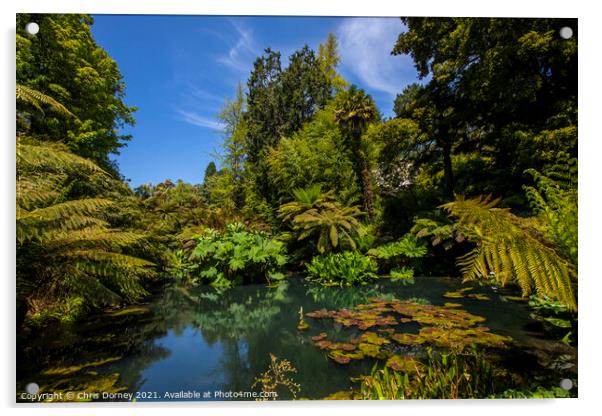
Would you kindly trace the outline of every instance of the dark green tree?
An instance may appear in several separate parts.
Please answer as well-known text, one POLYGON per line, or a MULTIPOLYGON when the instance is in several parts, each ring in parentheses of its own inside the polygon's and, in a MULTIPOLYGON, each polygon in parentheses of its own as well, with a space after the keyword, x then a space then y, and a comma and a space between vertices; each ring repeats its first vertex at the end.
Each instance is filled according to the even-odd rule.
POLYGON ((215 163, 212 161, 210 161, 205 170, 204 175, 204 183, 207 183, 208 179, 217 174, 217 169, 215 163))
POLYGON ((402 19, 408 30, 400 34, 392 54, 408 54, 413 58, 419 77, 429 81, 417 95, 417 86, 407 90, 396 102, 396 114, 405 117, 415 101, 422 97, 422 106, 431 116, 420 119, 431 124, 431 134, 441 152, 445 170, 447 195, 451 196, 456 178, 451 168, 453 156, 475 151, 490 161, 480 174, 483 185, 481 192, 494 192, 505 197, 520 198, 526 206, 521 187, 526 178, 524 171, 531 168, 540 170, 557 162, 554 155, 560 152, 576 156, 577 142, 577 21, 573 19, 427 18, 408 17, 402 19), (557 32, 564 26, 572 27, 574 35, 571 39, 562 39, 557 32))
POLYGON ((28 113, 29 133, 45 140, 64 142, 75 154, 92 159, 102 167, 116 173, 118 168, 109 158, 109 154, 116 154, 131 137, 119 133, 119 129, 125 125, 135 123, 132 114, 136 109, 124 104, 125 85, 116 63, 93 39, 90 28, 93 23, 92 16, 77 14, 17 14, 16 71, 17 82, 51 96, 68 108, 77 117, 71 118, 59 117, 56 113, 29 111, 28 103, 19 103, 20 109, 28 113), (35 37, 25 33, 25 25, 32 21, 39 23, 40 31, 35 37))
POLYGON ((303 124, 311 120, 315 113, 323 107, 331 96, 331 85, 313 50, 306 46, 289 56, 289 66, 283 70, 281 66, 280 53, 267 48, 262 56, 257 58, 248 81, 247 106, 245 117, 247 132, 247 162, 252 173, 257 194, 270 204, 274 200, 274 188, 269 182, 266 158, 268 149, 277 145, 281 137, 290 135, 301 128, 303 124))

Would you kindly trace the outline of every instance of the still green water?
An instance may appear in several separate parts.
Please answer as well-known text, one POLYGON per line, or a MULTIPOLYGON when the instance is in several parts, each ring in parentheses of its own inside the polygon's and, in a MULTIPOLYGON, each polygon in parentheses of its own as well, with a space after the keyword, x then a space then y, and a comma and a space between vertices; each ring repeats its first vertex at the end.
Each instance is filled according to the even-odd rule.
MULTIPOLYGON (((130 309, 129 313, 111 312, 91 317, 84 323, 47 328, 18 342, 17 381, 17 396, 32 382, 38 383, 42 392, 62 390, 89 391, 119 390, 120 395, 104 397, 104 400, 161 400, 180 399, 179 392, 198 392, 197 400, 224 400, 229 393, 250 391, 255 378, 269 367, 270 354, 289 360, 298 371, 292 378, 302 386, 298 397, 318 399, 353 386, 351 378, 370 373, 374 361, 366 360, 340 365, 327 358, 326 353, 313 345, 310 337, 326 330, 331 339, 348 339, 356 330, 342 327, 331 320, 305 319, 311 328, 303 332, 297 330, 300 306, 307 312, 324 308, 329 310, 355 306, 374 296, 393 296, 400 299, 420 298, 438 306, 448 302, 461 303, 467 311, 487 318, 485 323, 494 333, 511 336, 519 347, 510 361, 527 377, 548 371, 538 364, 538 357, 571 354, 572 350, 560 343, 546 339, 529 316, 529 310, 524 303, 507 301, 497 289, 482 286, 477 292, 487 294, 491 300, 459 299, 445 299, 443 293, 462 287, 458 279, 419 277, 413 285, 383 280, 376 285, 353 288, 325 288, 294 277, 271 289, 263 285, 249 285, 220 290, 211 287, 189 288, 169 286, 140 308, 130 309), (125 397, 123 393, 135 393, 125 397)), ((565 376, 557 371, 558 379, 565 376)), ((281 399, 291 398, 282 394, 281 399)))

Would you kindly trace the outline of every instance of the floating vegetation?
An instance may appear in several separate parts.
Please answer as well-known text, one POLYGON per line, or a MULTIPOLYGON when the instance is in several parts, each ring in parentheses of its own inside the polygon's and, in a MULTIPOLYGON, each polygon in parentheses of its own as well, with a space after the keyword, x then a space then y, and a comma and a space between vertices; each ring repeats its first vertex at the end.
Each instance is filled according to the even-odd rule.
POLYGON ((322 331, 319 335, 311 337, 312 341, 320 341, 327 337, 327 333, 323 332, 322 331))
POLYGON ((488 296, 489 295, 479 293, 477 294, 468 294, 467 297, 478 300, 483 300, 487 301, 492 299, 488 296))
POLYGON ((385 366, 399 372, 408 373, 413 373, 422 371, 424 369, 424 365, 420 362, 414 358, 410 356, 406 356, 394 355, 387 360, 385 366))
POLYGON ((459 303, 455 303, 447 302, 443 304, 445 305, 443 306, 450 308, 459 308, 463 306, 463 305, 459 303))
POLYGON ((331 394, 323 399, 324 400, 348 400, 361 399, 361 396, 359 396, 359 393, 352 390, 349 390, 345 391, 339 391, 332 394, 331 394))
POLYGON ((443 297, 449 298, 453 298, 457 299, 466 297, 466 292, 467 292, 474 289, 471 287, 465 287, 467 288, 462 288, 456 291, 449 291, 443 294, 443 297))
POLYGON ((503 298, 507 300, 518 302, 526 302, 530 299, 528 297, 516 296, 505 295, 501 298, 503 298))
MULTIPOLYGON (((473 346, 502 348, 506 346, 510 338, 491 333, 489 327, 479 325, 486 319, 459 308, 463 305, 453 303, 441 306, 391 299, 369 298, 370 303, 357 305, 354 309, 343 309, 336 311, 318 310, 305 315, 317 319, 330 319, 346 327, 355 327, 365 332, 347 342, 332 342, 326 339, 328 335, 324 332, 310 338, 317 347, 328 351, 328 357, 340 364, 347 364, 354 360, 360 360, 367 357, 387 360, 386 366, 398 371, 416 366, 414 358, 397 354, 394 346, 390 345, 393 341, 395 345, 408 346, 429 346, 461 352, 473 346), (418 333, 410 332, 399 332, 400 326, 412 322, 420 325, 418 333), (371 331, 365 330, 376 326, 387 326, 371 331)), ((461 294, 473 288, 465 288, 461 294)))

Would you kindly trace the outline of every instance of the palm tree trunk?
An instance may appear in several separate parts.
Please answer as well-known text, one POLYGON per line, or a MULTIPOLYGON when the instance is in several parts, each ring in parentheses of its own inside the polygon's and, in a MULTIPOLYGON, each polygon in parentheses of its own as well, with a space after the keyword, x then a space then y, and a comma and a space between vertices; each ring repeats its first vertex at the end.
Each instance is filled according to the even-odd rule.
POLYGON ((369 218, 370 222, 372 222, 374 218, 374 209, 373 205, 374 201, 374 196, 372 188, 370 173, 368 162, 365 157, 358 155, 359 173, 364 206, 369 218))

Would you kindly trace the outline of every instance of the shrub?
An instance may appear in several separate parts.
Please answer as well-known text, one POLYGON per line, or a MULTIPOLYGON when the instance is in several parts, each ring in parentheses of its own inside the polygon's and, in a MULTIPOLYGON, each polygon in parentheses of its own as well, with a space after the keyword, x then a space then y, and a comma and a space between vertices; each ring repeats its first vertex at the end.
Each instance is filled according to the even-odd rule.
POLYGON ((277 270, 286 263, 287 259, 283 243, 268 237, 265 233, 245 230, 244 225, 237 223, 231 223, 226 226, 225 231, 221 233, 213 229, 207 229, 201 234, 195 237, 197 244, 190 257, 191 261, 198 262, 197 280, 205 280, 216 286, 223 286, 260 281, 266 281, 270 283, 275 280, 282 280, 285 276, 277 270))
POLYGON ((381 272, 389 273, 392 279, 401 280, 408 282, 413 282, 414 270, 410 266, 411 259, 421 258, 426 254, 427 248, 419 242, 416 236, 412 234, 407 234, 397 241, 382 245, 368 251, 368 254, 380 260, 379 265, 381 272))
POLYGON ((350 286, 358 284, 363 285, 377 278, 377 265, 374 260, 355 251, 347 251, 340 253, 330 253, 326 255, 317 256, 312 259, 311 263, 307 265, 308 277, 309 280, 315 281, 327 286, 350 286))

